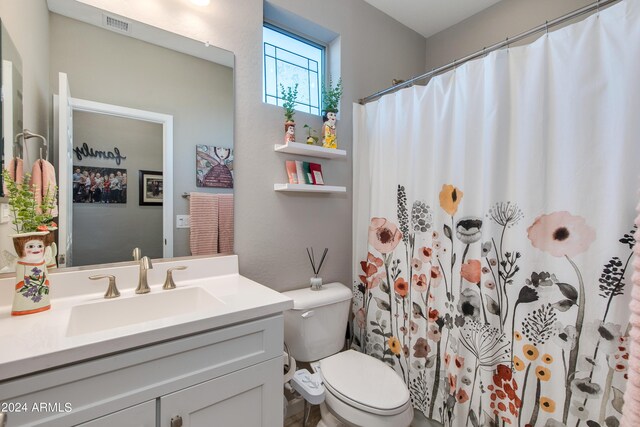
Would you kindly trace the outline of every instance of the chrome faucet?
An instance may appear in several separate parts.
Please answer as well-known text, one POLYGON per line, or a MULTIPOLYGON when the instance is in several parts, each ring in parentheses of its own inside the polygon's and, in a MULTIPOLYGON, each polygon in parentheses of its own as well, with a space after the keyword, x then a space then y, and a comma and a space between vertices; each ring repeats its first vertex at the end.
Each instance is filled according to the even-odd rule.
POLYGON ((145 294, 150 292, 150 290, 147 279, 147 270, 154 268, 151 261, 146 255, 140 259, 140 265, 139 278, 138 285, 135 291, 136 294, 145 294))

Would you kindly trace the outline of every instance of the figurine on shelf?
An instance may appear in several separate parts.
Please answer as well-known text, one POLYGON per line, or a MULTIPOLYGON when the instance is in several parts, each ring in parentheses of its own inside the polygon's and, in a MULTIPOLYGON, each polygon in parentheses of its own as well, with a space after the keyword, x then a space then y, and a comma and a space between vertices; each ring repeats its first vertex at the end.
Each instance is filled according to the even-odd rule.
POLYGON ((336 149, 337 147, 336 124, 337 120, 338 104, 343 93, 342 82, 341 77, 335 87, 332 87, 331 78, 329 81, 329 86, 327 89, 323 84, 322 91, 322 97, 324 109, 323 119, 324 123, 322 129, 323 147, 336 149))
POLYGON ((293 88, 289 87, 285 90, 284 86, 280 83, 282 105, 284 109, 285 121, 285 136, 284 141, 286 145, 291 142, 295 142, 295 123, 293 119, 295 112, 295 106, 298 93, 298 86, 297 82, 293 88))
POLYGON ((285 144, 287 144, 291 142, 295 142, 295 123, 291 122, 287 122, 286 124, 285 122, 285 131, 286 129, 285 136, 285 144))
POLYGON ((306 125, 305 123, 304 128, 306 128, 308 132, 308 136, 306 142, 309 145, 316 145, 318 141, 318 137, 316 136, 317 132, 316 130, 312 128, 307 124, 306 125))
POLYGON ((337 148, 336 133, 336 125, 337 117, 336 112, 328 111, 324 114, 323 119, 324 121, 322 130, 323 140, 323 148, 337 148))

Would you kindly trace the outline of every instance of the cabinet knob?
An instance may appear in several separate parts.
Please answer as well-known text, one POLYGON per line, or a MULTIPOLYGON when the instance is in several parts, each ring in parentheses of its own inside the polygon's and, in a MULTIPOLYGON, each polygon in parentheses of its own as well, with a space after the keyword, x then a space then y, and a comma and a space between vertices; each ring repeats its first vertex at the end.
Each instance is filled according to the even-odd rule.
POLYGON ((182 427, 183 425, 183 421, 181 416, 176 416, 171 418, 171 422, 170 426, 173 427, 182 427))

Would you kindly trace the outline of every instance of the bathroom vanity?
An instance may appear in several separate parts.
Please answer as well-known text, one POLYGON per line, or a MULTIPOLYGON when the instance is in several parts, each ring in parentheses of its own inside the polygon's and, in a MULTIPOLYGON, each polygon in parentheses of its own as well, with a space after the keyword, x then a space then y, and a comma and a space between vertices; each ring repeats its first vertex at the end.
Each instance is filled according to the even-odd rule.
POLYGON ((148 274, 152 292, 141 296, 133 293, 139 268, 134 265, 101 269, 99 273, 116 275, 121 297, 108 300, 102 297, 107 281, 100 285, 86 279, 97 270, 67 271, 52 275, 52 309, 47 312, 21 317, 10 317, 5 283, 0 283, 0 339, 3 343, 0 360, 0 409, 7 417, 6 426, 145 426, 282 426, 283 408, 282 378, 283 322, 282 312, 294 306, 289 298, 239 275, 236 255, 156 262, 148 274), (167 269, 184 264, 189 268, 175 275, 177 289, 163 290, 161 284, 167 269))

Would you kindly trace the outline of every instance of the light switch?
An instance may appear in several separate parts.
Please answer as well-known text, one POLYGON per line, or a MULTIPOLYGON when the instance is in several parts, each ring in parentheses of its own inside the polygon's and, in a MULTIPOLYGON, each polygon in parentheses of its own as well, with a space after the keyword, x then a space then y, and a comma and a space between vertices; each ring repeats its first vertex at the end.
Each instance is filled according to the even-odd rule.
POLYGON ((176 218, 176 228, 190 228, 190 216, 188 215, 177 215, 176 218))
POLYGON ((10 220, 10 209, 8 204, 4 203, 0 204, 0 223, 8 223, 10 220))

